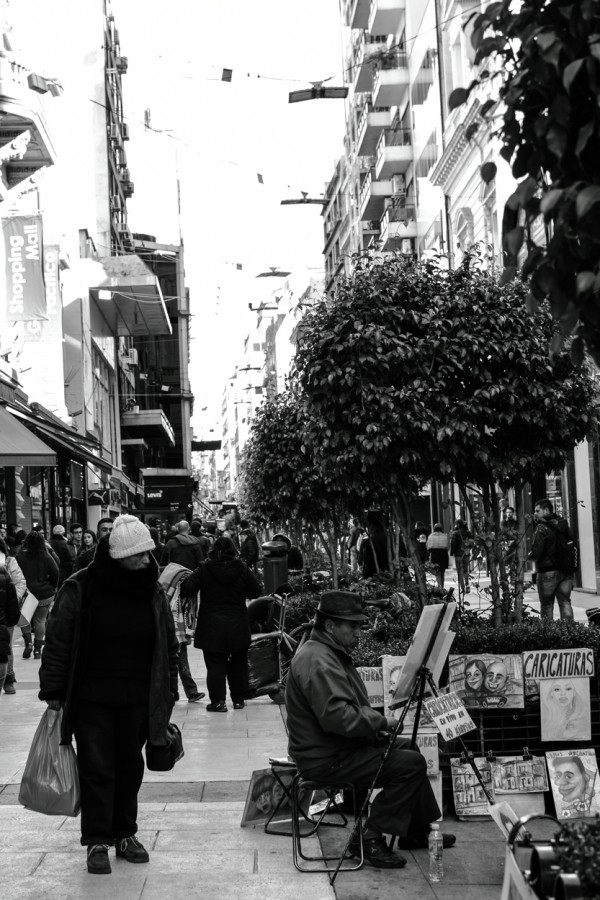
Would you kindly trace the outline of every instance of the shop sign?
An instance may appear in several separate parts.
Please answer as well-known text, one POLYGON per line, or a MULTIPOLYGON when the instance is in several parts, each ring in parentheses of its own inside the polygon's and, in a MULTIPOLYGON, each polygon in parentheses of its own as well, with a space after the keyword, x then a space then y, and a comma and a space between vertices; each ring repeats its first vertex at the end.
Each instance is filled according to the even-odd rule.
POLYGON ((5 248, 6 310, 5 321, 12 322, 39 320, 47 320, 45 290, 42 259, 42 217, 38 216, 13 216, 3 221, 3 232, 5 248))

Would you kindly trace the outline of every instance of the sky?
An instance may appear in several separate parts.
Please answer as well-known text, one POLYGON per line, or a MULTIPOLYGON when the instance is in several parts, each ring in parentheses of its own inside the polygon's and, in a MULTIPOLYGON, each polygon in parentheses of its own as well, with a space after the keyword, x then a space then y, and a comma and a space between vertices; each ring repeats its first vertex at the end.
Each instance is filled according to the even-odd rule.
MULTIPOLYGON (((197 436, 217 424, 224 384, 242 355, 243 340, 253 324, 249 307, 277 286, 274 279, 255 279, 271 265, 306 275, 306 283, 323 272, 323 231, 320 205, 280 206, 281 199, 300 197, 301 190, 320 198, 343 150, 345 100, 322 100, 288 104, 288 93, 327 78, 330 86, 344 83, 339 0, 168 0, 112 0, 111 7, 119 33, 122 56, 128 57, 128 73, 122 78, 125 118, 131 133, 126 152, 135 191, 128 203, 128 220, 133 231, 154 235, 159 242, 176 242, 180 231, 185 244, 186 282, 190 290, 192 319, 190 379, 196 399, 193 423, 197 436), (144 128, 144 110, 150 110, 151 131, 144 128), (221 80, 224 68, 232 70, 231 83, 221 80)), ((75 16, 68 14, 72 0, 10 0, 17 21, 13 44, 38 58, 73 89, 83 58, 77 40, 75 16)), ((97 14, 102 0, 78 0, 97 14)))
POLYGON ((342 84, 341 32, 338 0, 212 0, 172 0, 167 5, 153 0, 112 0, 123 53, 129 59, 129 72, 123 80, 125 111, 132 118, 128 160, 137 190, 128 206, 132 228, 171 241, 177 235, 176 172, 180 183, 181 214, 179 223, 185 244, 186 279, 191 292, 192 322, 191 379, 196 401, 195 429, 199 434, 220 409, 224 382, 239 361, 244 339, 253 323, 247 306, 278 285, 273 279, 255 279, 270 266, 307 274, 305 279, 321 275, 323 236, 321 208, 316 205, 281 207, 281 199, 301 197, 301 190, 320 198, 343 148, 344 101, 324 100, 288 104, 288 92, 331 77, 330 84, 342 84), (152 133, 142 127, 144 108, 151 110, 152 133), (221 81, 223 68, 232 69, 232 82, 221 81), (164 183, 157 203, 156 186, 169 171, 164 183), (203 422, 199 414, 204 406, 209 406, 203 422))

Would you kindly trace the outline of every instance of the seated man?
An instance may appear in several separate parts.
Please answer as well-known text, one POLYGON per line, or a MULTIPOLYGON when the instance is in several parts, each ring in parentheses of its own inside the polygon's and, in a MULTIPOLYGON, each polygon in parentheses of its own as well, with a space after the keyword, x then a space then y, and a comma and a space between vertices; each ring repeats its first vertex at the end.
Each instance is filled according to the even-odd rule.
MULTIPOLYGON (((322 594, 311 637, 293 658, 287 679, 286 696, 289 752, 303 777, 326 784, 348 782, 364 789, 371 787, 384 755, 389 731, 396 727, 396 719, 388 718, 372 709, 362 681, 350 657, 351 650, 356 646, 361 626, 366 620, 359 597, 351 592, 329 591, 322 594)), ((377 778, 376 787, 384 788, 373 801, 364 829, 364 858, 376 867, 401 869, 407 861, 387 846, 383 833, 398 836, 398 846, 403 849, 427 847, 430 824, 439 818, 440 812, 427 776, 426 762, 419 752, 410 748, 410 740, 397 738, 377 778)), ((444 848, 456 843, 453 835, 443 834, 444 848)), ((354 857, 359 854, 358 840, 353 840, 349 850, 354 857)))

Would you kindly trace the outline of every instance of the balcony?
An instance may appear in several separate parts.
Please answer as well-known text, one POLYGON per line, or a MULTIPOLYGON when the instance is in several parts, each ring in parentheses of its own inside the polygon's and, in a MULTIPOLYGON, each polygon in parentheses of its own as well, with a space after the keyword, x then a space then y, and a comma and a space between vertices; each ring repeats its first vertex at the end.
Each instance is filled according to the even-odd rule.
POLYGON ((45 80, 36 76, 0 51, 0 165, 5 162, 6 184, 0 184, 0 199, 10 200, 9 189, 13 188, 45 167, 53 165, 56 159, 56 153, 49 133, 39 93, 51 90, 45 80))
POLYGON ((366 29, 368 24, 371 0, 344 0, 343 7, 343 12, 344 20, 349 27, 356 29, 366 29))
POLYGON ((376 241, 379 241, 381 230, 381 225, 379 220, 375 219, 376 220, 366 220, 360 223, 361 227, 362 248, 366 249, 376 241))
POLYGON ((124 411, 121 415, 121 432, 123 437, 127 439, 142 438, 148 446, 175 446, 175 437, 173 428, 161 408, 141 410, 135 407, 131 410, 124 411))
POLYGON ((406 0, 372 0, 369 17, 368 27, 368 31, 374 34, 398 34, 404 26, 405 20, 405 14, 406 0))
POLYGON ((372 172, 369 172, 363 183, 361 188, 359 204, 360 208, 360 219, 363 221, 368 220, 372 220, 381 216, 386 199, 392 195, 392 185, 391 181, 376 181, 373 179, 372 172))
POLYGON ((410 129, 400 128, 395 130, 387 129, 381 134, 377 146, 376 155, 375 176, 379 179, 386 179, 395 174, 406 172, 414 157, 411 141, 411 134, 410 129))
POLYGON ((358 155, 362 156, 375 154, 377 143, 381 134, 382 130, 389 127, 391 123, 391 111, 388 109, 375 109, 369 104, 364 106, 358 123, 356 151, 358 155))
POLYGON ((380 107, 403 106, 407 99, 409 87, 409 78, 408 63, 406 55, 403 51, 396 51, 378 61, 377 68, 372 80, 373 105, 380 107))
POLYGON ((396 204, 388 206, 380 221, 381 231, 380 237, 382 250, 396 250, 402 252, 413 252, 403 248, 402 241, 411 240, 417 237, 416 207, 414 203, 414 199, 403 200, 401 205, 396 204))
MULTIPOLYGON (((363 32, 355 44, 348 66, 354 87, 355 92, 366 92, 371 90, 375 63, 387 49, 386 42, 363 32)), ((376 106, 387 104, 375 103, 376 106)))

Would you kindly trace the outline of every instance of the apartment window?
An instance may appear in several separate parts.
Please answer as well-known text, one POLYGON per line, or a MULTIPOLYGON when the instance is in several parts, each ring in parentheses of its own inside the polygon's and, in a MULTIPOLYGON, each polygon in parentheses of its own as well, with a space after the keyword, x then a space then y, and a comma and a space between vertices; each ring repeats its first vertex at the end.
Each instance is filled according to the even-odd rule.
POLYGON ((108 450, 112 450, 111 411, 110 396, 110 383, 111 371, 100 353, 93 346, 92 351, 93 381, 92 404, 94 427, 101 444, 108 450))

